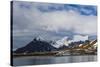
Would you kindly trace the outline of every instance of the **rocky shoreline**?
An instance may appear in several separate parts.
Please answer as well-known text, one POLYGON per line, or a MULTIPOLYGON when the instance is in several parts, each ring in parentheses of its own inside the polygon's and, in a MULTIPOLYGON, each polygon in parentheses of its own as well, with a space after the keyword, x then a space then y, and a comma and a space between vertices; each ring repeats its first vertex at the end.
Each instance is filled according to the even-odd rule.
POLYGON ((13 53, 13 57, 17 57, 28 56, 71 56, 69 55, 73 56, 84 55, 97 55, 97 53, 95 52, 71 52, 63 54, 64 53, 60 54, 59 52, 55 51, 53 52, 40 52, 28 53, 13 53))

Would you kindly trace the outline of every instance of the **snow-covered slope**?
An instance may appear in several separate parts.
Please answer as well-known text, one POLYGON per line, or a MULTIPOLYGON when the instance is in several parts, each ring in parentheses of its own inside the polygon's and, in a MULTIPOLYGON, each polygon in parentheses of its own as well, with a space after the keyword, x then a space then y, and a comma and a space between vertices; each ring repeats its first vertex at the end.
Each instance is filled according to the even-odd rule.
POLYGON ((88 36, 87 35, 81 36, 83 35, 77 35, 73 36, 73 39, 72 40, 68 40, 68 37, 67 36, 62 38, 63 39, 58 40, 55 42, 50 45, 52 45, 57 48, 61 47, 65 45, 66 46, 70 46, 68 45, 72 42, 84 41, 88 40, 88 36))
POLYGON ((52 44, 54 47, 58 48, 64 46, 62 45, 68 46, 68 40, 67 42, 68 38, 69 37, 65 37, 61 39, 52 44))

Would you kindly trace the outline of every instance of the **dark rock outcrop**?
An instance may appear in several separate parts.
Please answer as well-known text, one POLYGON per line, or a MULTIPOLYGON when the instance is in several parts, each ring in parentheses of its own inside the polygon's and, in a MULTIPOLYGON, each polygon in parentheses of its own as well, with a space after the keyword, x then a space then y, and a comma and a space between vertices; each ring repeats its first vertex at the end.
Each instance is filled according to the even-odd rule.
POLYGON ((52 46, 49 42, 38 40, 35 38, 36 39, 32 39, 34 40, 30 42, 30 43, 23 47, 19 48, 15 51, 13 52, 16 53, 25 53, 38 52, 42 52, 51 51, 55 51, 56 49, 56 48, 52 46))

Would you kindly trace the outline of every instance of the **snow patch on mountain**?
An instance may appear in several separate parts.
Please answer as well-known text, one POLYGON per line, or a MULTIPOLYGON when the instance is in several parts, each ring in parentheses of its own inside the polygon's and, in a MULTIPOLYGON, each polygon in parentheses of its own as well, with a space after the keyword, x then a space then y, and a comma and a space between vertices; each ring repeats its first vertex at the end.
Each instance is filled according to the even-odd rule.
POLYGON ((69 46, 70 43, 80 41, 84 41, 88 40, 88 36, 86 35, 82 36, 84 35, 74 35, 72 40, 68 40, 68 37, 67 36, 62 38, 62 39, 55 41, 57 42, 52 43, 53 46, 57 48, 61 47, 65 45, 65 46, 69 46))
POLYGON ((67 42, 68 38, 69 37, 65 37, 60 40, 58 40, 53 44, 52 45, 57 48, 58 48, 64 45, 67 46, 68 46, 68 40, 67 42))

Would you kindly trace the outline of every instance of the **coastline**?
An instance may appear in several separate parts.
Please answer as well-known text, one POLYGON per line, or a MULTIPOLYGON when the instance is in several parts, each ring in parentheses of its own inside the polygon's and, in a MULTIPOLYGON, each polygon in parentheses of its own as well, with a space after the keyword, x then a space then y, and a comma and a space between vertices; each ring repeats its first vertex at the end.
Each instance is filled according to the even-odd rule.
POLYGON ((66 56, 80 56, 93 55, 98 55, 95 53, 90 53, 78 54, 68 54, 62 55, 64 54, 60 55, 56 55, 55 53, 53 54, 23 54, 17 55, 13 55, 12 54, 13 58, 22 57, 45 57, 43 56, 48 57, 48 56, 51 57, 60 57, 63 56, 61 57, 66 56))

